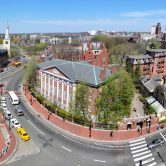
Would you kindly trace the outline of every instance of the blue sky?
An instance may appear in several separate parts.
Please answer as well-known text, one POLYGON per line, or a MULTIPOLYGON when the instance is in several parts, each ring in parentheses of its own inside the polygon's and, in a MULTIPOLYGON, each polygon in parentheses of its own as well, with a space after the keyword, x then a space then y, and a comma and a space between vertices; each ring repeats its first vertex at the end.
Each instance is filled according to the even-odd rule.
POLYGON ((157 22, 160 22, 162 26, 162 30, 164 31, 166 24, 166 0, 4 0, 0 2, 1 9, 0 10, 0 33, 4 33, 6 24, 8 21, 11 33, 36 32, 81 32, 86 31, 97 30, 101 29, 111 31, 149 31, 150 33, 151 26, 157 24, 157 22))

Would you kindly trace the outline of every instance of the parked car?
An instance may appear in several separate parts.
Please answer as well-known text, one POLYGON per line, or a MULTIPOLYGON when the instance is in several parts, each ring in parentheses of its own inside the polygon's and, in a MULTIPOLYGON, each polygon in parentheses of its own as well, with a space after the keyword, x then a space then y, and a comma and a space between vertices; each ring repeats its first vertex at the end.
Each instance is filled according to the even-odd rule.
POLYGON ((159 146, 157 145, 162 145, 163 141, 164 142, 163 138, 158 138, 160 137, 156 138, 147 144, 148 148, 151 149, 154 147, 159 146))
POLYGON ((6 99, 7 98, 3 97, 1 99, 1 104, 6 104, 6 99))
POLYGON ((1 107, 4 111, 7 110, 7 106, 4 102, 3 104, 2 102, 1 107))
POLYGON ((14 112, 17 114, 15 115, 22 116, 24 115, 23 111, 19 108, 14 108, 14 112))
POLYGON ((23 141, 27 141, 31 138, 30 137, 27 133, 24 128, 18 128, 17 131, 19 135, 23 141))
POLYGON ((5 115, 5 117, 9 120, 13 117, 10 111, 9 110, 5 110, 7 111, 4 111, 5 115))
POLYGON ((10 119, 11 124, 15 127, 13 128, 17 128, 15 129, 21 128, 21 124, 14 118, 10 119))

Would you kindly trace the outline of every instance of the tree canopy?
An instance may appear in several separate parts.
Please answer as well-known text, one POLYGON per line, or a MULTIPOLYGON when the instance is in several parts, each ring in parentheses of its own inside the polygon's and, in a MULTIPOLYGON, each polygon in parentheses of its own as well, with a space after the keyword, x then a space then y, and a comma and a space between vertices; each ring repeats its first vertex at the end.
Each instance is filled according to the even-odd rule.
POLYGON ((131 104, 134 93, 134 87, 133 82, 130 76, 126 71, 122 70, 119 71, 111 76, 107 81, 106 84, 102 87, 101 92, 99 96, 96 101, 97 113, 97 118, 99 122, 107 122, 116 123, 122 119, 123 119, 123 117, 128 115, 130 111, 130 104, 131 104))

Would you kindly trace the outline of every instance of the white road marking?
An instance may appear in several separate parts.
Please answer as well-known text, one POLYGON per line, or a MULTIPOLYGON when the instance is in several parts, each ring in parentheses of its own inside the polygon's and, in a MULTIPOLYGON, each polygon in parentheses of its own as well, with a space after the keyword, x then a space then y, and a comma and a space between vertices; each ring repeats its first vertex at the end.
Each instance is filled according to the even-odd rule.
MULTIPOLYGON (((146 164, 155 160, 154 158, 150 158, 150 159, 143 161, 142 164, 146 164)), ((140 166, 140 163, 136 163, 135 166, 140 166)), ((157 162, 153 162, 152 164, 155 163, 157 162)), ((150 165, 149 164, 149 166, 150 166, 150 165)))
POLYGON ((37 128, 30 120, 27 121, 37 130, 43 135, 45 135, 42 131, 37 128))
POLYGON ((152 156, 152 153, 147 155, 134 159, 134 161, 139 161, 152 156))
POLYGON ((141 152, 148 149, 147 147, 145 148, 143 148, 138 150, 132 151, 132 154, 136 153, 141 152))
POLYGON ((63 146, 62 147, 62 148, 70 152, 71 152, 71 150, 63 146))
POLYGON ((139 142, 132 144, 130 144, 130 147, 133 146, 139 145, 147 142, 145 141, 141 141, 143 142, 139 142))
POLYGON ((95 162, 105 163, 106 161, 94 159, 95 162))
POLYGON ((163 138, 166 142, 166 139, 162 133, 159 134, 163 137, 163 138))
POLYGON ((146 165, 149 166, 153 166, 158 164, 155 162, 151 163, 153 164, 146 165))
POLYGON ((129 143, 134 143, 145 140, 145 138, 140 138, 142 139, 132 140, 134 141, 129 141, 129 143))
POLYGON ((144 151, 144 152, 133 155, 134 158, 148 153, 152 153, 151 152, 149 149, 148 151, 144 151))
POLYGON ((147 148, 147 144, 143 144, 143 145, 135 147, 129 148, 132 150, 139 149, 146 146, 147 148))

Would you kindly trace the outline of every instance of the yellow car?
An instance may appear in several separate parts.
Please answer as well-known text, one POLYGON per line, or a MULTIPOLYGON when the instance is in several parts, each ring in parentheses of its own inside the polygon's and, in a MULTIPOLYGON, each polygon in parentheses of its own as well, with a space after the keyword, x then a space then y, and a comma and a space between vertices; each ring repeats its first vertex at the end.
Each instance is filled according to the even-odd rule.
POLYGON ((23 141, 27 141, 30 140, 30 137, 27 133, 24 128, 18 128, 17 131, 23 141))

